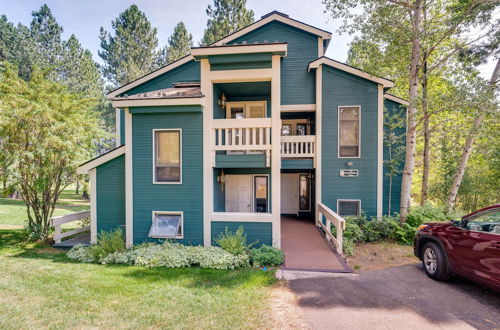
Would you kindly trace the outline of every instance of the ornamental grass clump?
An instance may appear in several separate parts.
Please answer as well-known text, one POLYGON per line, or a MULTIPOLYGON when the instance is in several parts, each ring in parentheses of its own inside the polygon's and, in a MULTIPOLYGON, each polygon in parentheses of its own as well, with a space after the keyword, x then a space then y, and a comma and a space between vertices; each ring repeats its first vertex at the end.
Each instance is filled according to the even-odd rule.
POLYGON ((251 247, 255 245, 258 241, 248 244, 247 243, 247 238, 242 225, 234 233, 229 231, 228 227, 225 227, 225 232, 220 234, 218 238, 214 242, 223 249, 234 255, 248 254, 251 247))

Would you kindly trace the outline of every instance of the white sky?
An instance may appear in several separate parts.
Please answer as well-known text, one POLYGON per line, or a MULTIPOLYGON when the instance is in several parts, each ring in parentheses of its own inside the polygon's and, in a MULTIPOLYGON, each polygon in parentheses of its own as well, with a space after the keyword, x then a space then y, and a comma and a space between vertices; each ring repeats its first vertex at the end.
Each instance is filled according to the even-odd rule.
MULTIPOLYGON (((135 3, 146 15, 154 27, 158 29, 159 45, 164 46, 175 25, 180 21, 184 22, 189 32, 193 35, 196 45, 202 36, 207 19, 205 9, 211 0, 112 0, 0 0, 0 14, 6 14, 10 22, 28 24, 31 20, 31 12, 39 9, 42 4, 46 3, 51 9, 58 22, 64 29, 64 38, 68 38, 73 32, 85 48, 90 49, 94 55, 94 59, 100 63, 102 62, 97 53, 100 47, 99 29, 102 25, 106 30, 111 31, 111 21, 130 5, 135 3)), ((346 34, 339 36, 336 32, 339 22, 333 22, 324 11, 324 7, 319 0, 289 0, 285 1, 269 0, 247 0, 247 8, 254 10, 256 20, 271 11, 277 10, 286 14, 293 18, 333 33, 332 40, 325 56, 341 61, 346 61, 350 41, 352 37, 346 34)), ((480 68, 485 78, 489 78, 494 64, 490 63, 480 68)))

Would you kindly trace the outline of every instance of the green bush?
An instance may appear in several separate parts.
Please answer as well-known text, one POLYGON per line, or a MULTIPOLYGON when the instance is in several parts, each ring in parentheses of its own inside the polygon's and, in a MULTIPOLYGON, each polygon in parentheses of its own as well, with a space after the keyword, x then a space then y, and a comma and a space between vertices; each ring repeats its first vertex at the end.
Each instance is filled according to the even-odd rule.
POLYGON ((417 227, 422 223, 431 222, 439 222, 451 220, 453 217, 453 215, 447 213, 445 207, 434 206, 430 203, 425 203, 424 206, 415 206, 411 208, 407 218, 407 222, 410 226, 417 227))
POLYGON ((355 244, 353 240, 351 239, 344 239, 343 242, 343 251, 346 256, 350 256, 354 255, 355 251, 355 244))
POLYGON ((98 236, 97 244, 90 246, 90 252, 96 262, 99 262, 110 254, 117 252, 121 252, 125 250, 125 239, 123 231, 121 228, 117 228, 108 232, 104 231, 101 231, 98 236))
POLYGON ((218 238, 214 242, 223 249, 234 255, 238 255, 247 254, 250 248, 258 242, 250 243, 252 244, 247 244, 247 239, 244 230, 243 226, 240 226, 234 233, 229 231, 228 227, 225 228, 225 232, 220 234, 218 238))
POLYGON ((284 254, 282 250, 266 245, 263 245, 259 248, 252 249, 250 254, 250 258, 254 266, 258 267, 261 266, 278 266, 282 264, 284 260, 284 254))
POLYGON ((67 256, 71 259, 81 262, 86 263, 91 263, 96 262, 93 255, 91 254, 90 247, 82 244, 78 244, 68 251, 67 256))

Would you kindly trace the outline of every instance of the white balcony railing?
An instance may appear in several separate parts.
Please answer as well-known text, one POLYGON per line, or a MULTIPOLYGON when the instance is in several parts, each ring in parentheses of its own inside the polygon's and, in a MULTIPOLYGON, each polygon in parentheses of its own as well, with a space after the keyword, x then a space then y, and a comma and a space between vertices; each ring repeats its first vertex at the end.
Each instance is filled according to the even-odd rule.
POLYGON ((304 135, 302 136, 281 136, 281 157, 286 158, 306 158, 315 157, 316 142, 316 135, 304 135))
POLYGON ((271 150, 271 118, 254 118, 252 119, 218 119, 213 121, 212 131, 213 135, 213 150, 238 151, 252 151, 271 150))

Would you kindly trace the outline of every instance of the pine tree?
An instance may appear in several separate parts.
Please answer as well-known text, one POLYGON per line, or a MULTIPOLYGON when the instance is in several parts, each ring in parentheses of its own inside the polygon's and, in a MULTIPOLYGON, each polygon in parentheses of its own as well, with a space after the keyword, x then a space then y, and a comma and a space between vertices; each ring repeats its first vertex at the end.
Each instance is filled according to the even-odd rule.
POLYGON ((202 45, 209 45, 238 30, 254 22, 254 11, 246 8, 246 0, 214 0, 213 8, 210 4, 206 10, 208 17, 207 26, 204 32, 204 36, 200 43, 202 45))
POLYGON ((144 13, 138 9, 137 5, 132 5, 120 14, 112 23, 113 34, 109 33, 101 26, 100 33, 101 45, 102 51, 97 52, 104 62, 103 71, 104 76, 115 86, 125 84, 155 69, 157 65, 159 55, 157 49, 158 44, 157 35, 157 29, 151 27, 151 24, 144 13))
POLYGON ((171 63, 184 56, 190 53, 190 49, 193 45, 193 38, 191 34, 187 30, 183 22, 179 22, 176 26, 173 33, 168 40, 168 45, 166 51, 166 58, 167 64, 171 63))

